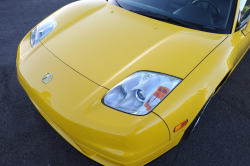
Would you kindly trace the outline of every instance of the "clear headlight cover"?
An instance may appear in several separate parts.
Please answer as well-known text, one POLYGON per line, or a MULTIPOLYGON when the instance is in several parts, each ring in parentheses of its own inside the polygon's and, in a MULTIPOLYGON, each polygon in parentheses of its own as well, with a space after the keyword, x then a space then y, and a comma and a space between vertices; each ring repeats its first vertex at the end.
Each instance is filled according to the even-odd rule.
POLYGON ((154 72, 146 71, 140 71, 131 75, 119 83, 106 94, 102 100, 104 104, 117 110, 131 114, 138 115, 143 115, 147 114, 153 110, 175 87, 182 81, 182 79, 171 76, 164 74, 154 72))
POLYGON ((36 26, 31 32, 31 44, 32 48, 34 46, 43 38, 51 31, 56 27, 56 22, 53 16, 50 16, 36 26))

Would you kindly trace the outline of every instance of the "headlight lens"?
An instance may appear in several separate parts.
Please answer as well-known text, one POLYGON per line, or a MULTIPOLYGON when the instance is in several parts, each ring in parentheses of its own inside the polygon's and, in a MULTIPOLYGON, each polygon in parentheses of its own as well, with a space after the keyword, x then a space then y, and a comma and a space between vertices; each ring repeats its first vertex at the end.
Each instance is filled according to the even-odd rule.
POLYGON ((131 114, 138 115, 144 115, 150 112, 182 81, 182 79, 171 76, 164 74, 154 72, 146 71, 140 71, 131 75, 119 83, 106 94, 102 100, 104 104, 117 110, 131 114))
POLYGON ((34 46, 44 37, 51 31, 55 28, 56 24, 56 22, 53 16, 51 16, 47 18, 36 26, 36 28, 34 28, 31 32, 31 44, 32 48, 34 46))

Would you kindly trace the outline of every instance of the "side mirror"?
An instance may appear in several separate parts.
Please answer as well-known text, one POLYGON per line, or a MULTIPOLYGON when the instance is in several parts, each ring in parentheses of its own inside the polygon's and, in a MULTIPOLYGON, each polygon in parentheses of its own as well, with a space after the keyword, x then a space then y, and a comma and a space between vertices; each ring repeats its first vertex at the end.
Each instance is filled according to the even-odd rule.
POLYGON ((240 10, 238 15, 237 22, 237 27, 241 25, 241 12, 240 10))
POLYGON ((245 36, 250 32, 250 20, 248 20, 247 24, 246 24, 244 29, 242 31, 245 36))

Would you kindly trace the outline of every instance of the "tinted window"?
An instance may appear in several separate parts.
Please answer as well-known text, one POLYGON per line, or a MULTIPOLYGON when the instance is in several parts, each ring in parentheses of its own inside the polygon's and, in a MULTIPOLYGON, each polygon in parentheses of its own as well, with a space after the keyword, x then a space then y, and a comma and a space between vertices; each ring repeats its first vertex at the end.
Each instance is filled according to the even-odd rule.
POLYGON ((177 19, 185 22, 192 25, 198 29, 204 31, 218 33, 231 33, 233 23, 237 4, 237 0, 109 0, 113 4, 119 6, 116 2, 117 1, 120 6, 125 9, 133 12, 140 11, 145 11, 153 13, 158 13, 167 17, 177 19))
POLYGON ((242 0, 240 5, 241 17, 241 21, 245 21, 244 20, 248 19, 248 18, 250 14, 250 9, 249 11, 250 5, 250 0, 242 0))

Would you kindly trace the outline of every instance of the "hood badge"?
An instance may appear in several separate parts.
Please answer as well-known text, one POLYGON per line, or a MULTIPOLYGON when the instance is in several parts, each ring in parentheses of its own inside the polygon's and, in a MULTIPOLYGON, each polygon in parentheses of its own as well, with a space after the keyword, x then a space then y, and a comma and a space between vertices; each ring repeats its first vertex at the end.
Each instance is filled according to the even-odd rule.
POLYGON ((53 77, 54 76, 50 73, 47 73, 43 75, 41 79, 41 81, 45 84, 46 84, 51 81, 51 80, 53 77))

